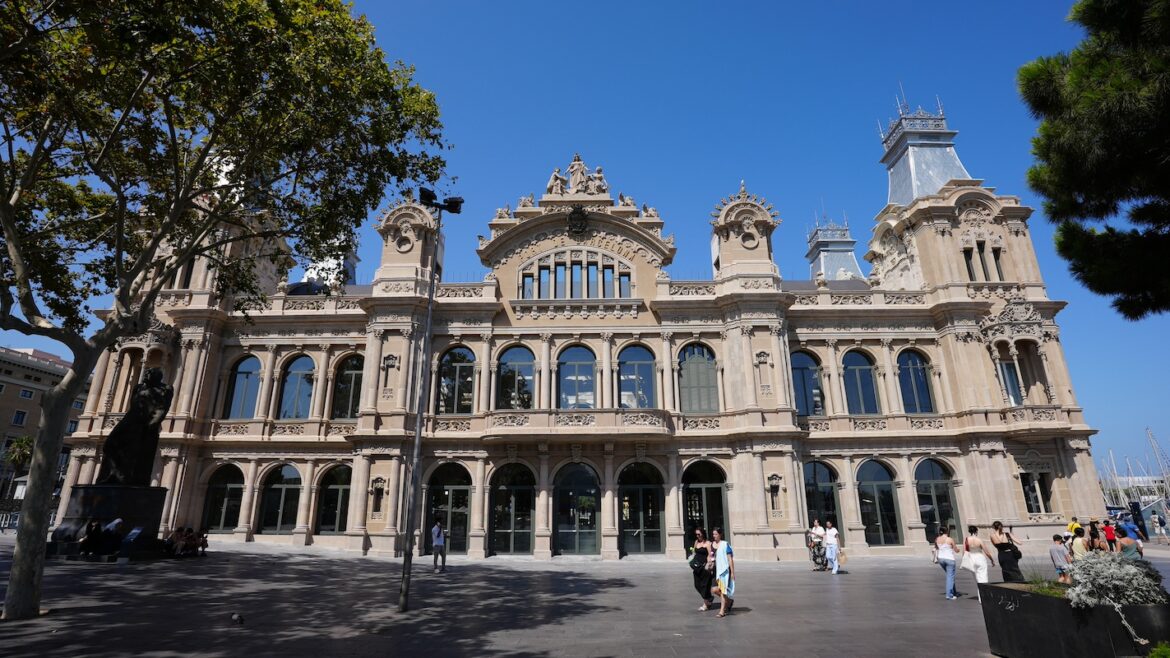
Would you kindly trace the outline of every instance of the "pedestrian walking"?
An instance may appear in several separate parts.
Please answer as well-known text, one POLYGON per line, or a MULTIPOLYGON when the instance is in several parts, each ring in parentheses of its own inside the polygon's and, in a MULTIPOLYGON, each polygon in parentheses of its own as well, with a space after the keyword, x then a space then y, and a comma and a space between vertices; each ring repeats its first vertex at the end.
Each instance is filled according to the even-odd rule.
POLYGON ((824 543, 827 562, 832 574, 837 575, 839 568, 839 556, 840 546, 839 533, 831 521, 826 521, 825 526, 825 534, 824 543))
POLYGON ((811 527, 807 535, 807 542, 814 571, 825 571, 827 568, 827 560, 825 556, 825 547, 824 542, 826 533, 825 528, 821 526, 819 519, 814 519, 811 527))
POLYGON ((1112 521, 1107 519, 1103 522, 1102 533, 1105 539, 1109 552, 1117 552, 1116 529, 1112 521))
POLYGON ((1070 544, 1070 553, 1074 562, 1084 559, 1088 553, 1090 549, 1084 528, 1078 526, 1074 532, 1074 536, 1070 544))
POLYGON ((1058 582, 1066 584, 1071 584, 1069 572, 1071 564, 1071 559, 1067 548, 1060 534, 1054 534, 1052 538, 1054 544, 1049 548, 1050 558, 1056 571, 1058 582))
POLYGON ((722 527, 714 527, 711 533, 712 543, 715 556, 715 585, 712 589, 712 595, 717 595, 721 598, 719 617, 725 617, 734 606, 735 582, 734 554, 731 546, 724 538, 724 533, 722 527))
POLYGON ((1119 551, 1122 557, 1127 559, 1136 560, 1144 559, 1144 552, 1140 541, 1130 536, 1130 533, 1124 528, 1119 528, 1117 532, 1119 539, 1119 551))
POLYGON ((443 527, 441 517, 436 517, 435 525, 431 528, 432 540, 432 548, 434 569, 434 573, 445 572, 446 552, 446 534, 443 527), (442 567, 439 566, 440 556, 442 560, 442 567))
POLYGON ((955 585, 956 559, 956 544, 949 534, 949 529, 945 525, 939 528, 939 533, 935 540, 935 560, 945 572, 946 592, 946 600, 954 600, 958 598, 958 594, 955 585))
POLYGON ((988 566, 995 566, 995 562, 983 541, 978 537, 978 528, 972 525, 967 528, 969 534, 964 543, 964 555, 962 567, 974 573, 977 584, 988 583, 988 566))
POLYGON ((1152 512, 1149 526, 1157 538, 1156 543, 1160 544, 1170 542, 1167 536, 1167 523, 1166 516, 1157 514, 1156 512, 1152 512))
POLYGON ((1009 531, 1005 531, 1002 522, 997 520, 992 525, 992 532, 990 538, 992 545, 996 548, 1002 575, 1004 582, 1026 582, 1019 566, 1019 561, 1022 557, 1022 553, 1018 546, 1018 544, 1009 531))
POLYGON ((703 600, 703 604, 698 610, 705 611, 710 609, 714 601, 712 590, 714 583, 714 555, 711 544, 702 528, 696 527, 694 531, 694 542, 691 548, 692 555, 689 563, 693 573, 694 586, 703 600))

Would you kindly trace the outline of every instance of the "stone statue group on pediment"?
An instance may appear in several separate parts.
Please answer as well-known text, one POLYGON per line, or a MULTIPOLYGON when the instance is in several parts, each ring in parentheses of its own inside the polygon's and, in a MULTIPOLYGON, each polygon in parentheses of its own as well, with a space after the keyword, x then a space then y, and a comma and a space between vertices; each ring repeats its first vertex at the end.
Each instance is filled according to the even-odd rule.
POLYGON ((560 167, 554 169, 546 186, 546 192, 551 195, 578 194, 597 195, 608 194, 609 187, 603 173, 602 167, 597 166, 591 174, 579 154, 575 154, 573 160, 562 175, 560 167))

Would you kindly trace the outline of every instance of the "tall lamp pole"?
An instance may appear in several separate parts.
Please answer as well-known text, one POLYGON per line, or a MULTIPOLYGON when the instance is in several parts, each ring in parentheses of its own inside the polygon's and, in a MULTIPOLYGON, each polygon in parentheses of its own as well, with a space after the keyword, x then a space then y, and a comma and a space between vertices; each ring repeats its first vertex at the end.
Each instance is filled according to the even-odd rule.
POLYGON ((430 354, 433 316, 438 270, 438 246, 441 235, 442 211, 460 214, 463 201, 462 197, 447 197, 440 205, 434 192, 430 189, 419 188, 420 204, 436 211, 436 224, 430 257, 430 272, 426 318, 419 357, 414 360, 418 375, 416 410, 412 458, 410 468, 410 483, 407 491, 406 512, 407 516, 406 531, 406 546, 404 554, 398 608, 401 613, 408 610, 417 513, 416 506, 421 485, 420 462, 422 437, 429 394, 430 377, 425 375, 427 362, 430 354))

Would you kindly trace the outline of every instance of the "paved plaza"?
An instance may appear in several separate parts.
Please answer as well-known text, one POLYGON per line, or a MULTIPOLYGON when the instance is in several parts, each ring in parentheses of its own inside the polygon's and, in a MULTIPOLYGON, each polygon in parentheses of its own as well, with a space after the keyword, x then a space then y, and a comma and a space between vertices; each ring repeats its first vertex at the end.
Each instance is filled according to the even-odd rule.
MULTIPOLYGON (((471 563, 454 556, 446 574, 431 574, 429 559, 416 563, 411 612, 396 612, 400 561, 270 546, 214 543, 207 558, 132 564, 52 563, 47 567, 45 605, 51 612, 37 621, 0 624, 0 654, 7 656, 243 656, 560 656, 781 655, 818 656, 933 655, 986 656, 988 648, 972 575, 962 572, 959 589, 972 594, 952 603, 944 600, 942 571, 924 558, 872 558, 852 560, 840 576, 810 572, 804 564, 740 562, 737 574, 740 593, 734 613, 725 619, 696 611, 699 603, 686 564, 656 560, 593 561, 494 559, 471 563), (232 624, 234 612, 245 617, 242 625, 232 624)), ((0 575, 6 583, 12 548, 12 533, 0 537, 0 575)), ((1170 572, 1170 549, 1150 551, 1162 572, 1170 572)), ((1045 565, 1037 554, 1025 571, 1045 565)))

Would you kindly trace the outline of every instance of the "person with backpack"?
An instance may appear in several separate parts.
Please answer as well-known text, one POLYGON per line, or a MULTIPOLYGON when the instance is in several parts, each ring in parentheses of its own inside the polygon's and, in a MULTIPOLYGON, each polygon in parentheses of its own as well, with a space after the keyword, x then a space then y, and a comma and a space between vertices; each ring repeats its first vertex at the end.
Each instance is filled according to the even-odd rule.
POLYGON ((1153 529, 1153 533, 1156 538, 1156 543, 1160 544, 1165 543, 1170 543, 1170 539, 1167 538, 1167 523, 1165 515, 1161 515, 1152 511, 1151 515, 1149 527, 1153 529))

